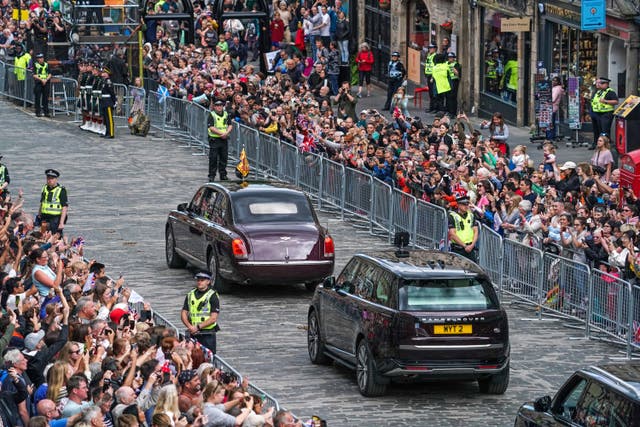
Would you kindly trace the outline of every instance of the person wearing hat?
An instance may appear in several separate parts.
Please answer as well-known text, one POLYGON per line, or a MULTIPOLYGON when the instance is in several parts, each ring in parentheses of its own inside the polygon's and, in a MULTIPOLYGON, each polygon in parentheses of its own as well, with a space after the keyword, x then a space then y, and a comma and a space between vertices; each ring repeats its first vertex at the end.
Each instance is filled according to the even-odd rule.
POLYGON ((459 254, 477 263, 477 251, 476 244, 478 237, 478 226, 473 213, 469 208, 469 198, 465 196, 456 198, 457 208, 457 212, 452 210, 449 214, 448 235, 452 252, 459 254))
POLYGON ((388 64, 387 71, 388 76, 387 97, 383 110, 388 111, 390 108, 392 98, 405 79, 406 74, 406 70, 399 58, 400 54, 397 50, 391 53, 391 59, 388 64))
POLYGON ((596 91, 591 100, 591 111, 590 115, 592 120, 593 133, 594 137, 590 149, 595 150, 599 136, 604 135, 610 136, 613 119, 613 112, 618 102, 618 96, 614 90, 609 87, 610 79, 603 77, 599 77, 595 82, 596 91))
POLYGON ((82 117, 82 122, 79 127, 84 130, 88 130, 86 128, 90 122, 90 117, 89 110, 91 90, 93 82, 93 77, 92 66, 92 62, 85 59, 79 62, 78 69, 79 71, 78 84, 80 91, 80 105, 82 117))
POLYGON ((113 117, 113 110, 117 104, 117 101, 112 81, 110 80, 111 70, 105 66, 102 70, 102 74, 103 84, 101 90, 101 100, 100 104, 101 108, 101 115, 105 129, 103 137, 113 139, 115 135, 115 127, 113 117))
POLYGON ((189 292, 185 298, 181 313, 181 319, 183 323, 187 328, 189 334, 215 354, 216 352, 216 333, 219 329, 217 322, 220 309, 218 293, 211 286, 211 275, 207 272, 200 272, 195 275, 196 287, 189 292))
POLYGON ((498 84, 499 80, 498 71, 498 59, 494 57, 492 50, 487 50, 486 55, 485 64, 485 73, 486 91, 495 94, 499 93, 498 84))
POLYGON ((41 117, 43 110, 45 116, 49 118, 49 106, 48 106, 50 86, 49 82, 51 78, 51 75, 48 64, 44 59, 44 54, 39 52, 36 56, 36 61, 33 72, 34 84, 35 108, 36 117, 41 117))
POLYGON ((210 182, 214 181, 218 172, 221 180, 228 180, 227 174, 228 150, 228 138, 230 133, 233 128, 228 113, 224 108, 225 104, 221 99, 214 102, 214 107, 209 116, 207 125, 208 131, 209 153, 209 169, 208 178, 210 182))
POLYGON ((437 45, 430 43, 428 46, 428 51, 425 60, 425 65, 424 72, 429 91, 428 92, 430 103, 429 107, 428 112, 435 112, 434 98, 435 100, 433 84, 434 85, 432 77, 435 57, 437 53, 437 45))
POLYGON ((556 181, 555 185, 556 189, 560 195, 568 194, 566 193, 571 192, 580 192, 580 178, 575 170, 577 166, 574 162, 570 161, 566 161, 560 168, 560 173, 556 175, 555 179, 556 181))
POLYGON ((446 101, 446 107, 447 111, 451 117, 456 117, 458 110, 458 100, 457 102, 461 73, 461 65, 457 61, 456 53, 450 51, 447 55, 449 71, 449 78, 451 85, 451 90, 448 94, 446 101))
POLYGON ((92 85, 90 89, 90 122, 86 129, 95 133, 101 133, 104 131, 102 121, 100 114, 100 110, 102 91, 102 87, 104 83, 99 64, 93 63, 92 72, 93 77, 92 81, 92 85))
POLYGON ((59 185, 58 180, 60 173, 54 169, 49 169, 45 170, 46 182, 42 189, 40 203, 39 213, 41 224, 48 224, 48 228, 52 234, 58 233, 62 236, 67 218, 68 204, 67 192, 64 186, 59 185))

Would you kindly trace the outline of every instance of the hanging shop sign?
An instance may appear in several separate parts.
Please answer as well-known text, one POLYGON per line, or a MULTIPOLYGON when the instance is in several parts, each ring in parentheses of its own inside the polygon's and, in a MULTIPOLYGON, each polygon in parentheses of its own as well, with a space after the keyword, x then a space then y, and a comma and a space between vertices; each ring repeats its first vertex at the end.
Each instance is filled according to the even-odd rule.
POLYGON ((582 0, 581 5, 581 31, 599 30, 606 27, 606 9, 605 0, 582 0))
POLYGON ((531 18, 501 18, 501 32, 529 32, 531 24, 531 18))

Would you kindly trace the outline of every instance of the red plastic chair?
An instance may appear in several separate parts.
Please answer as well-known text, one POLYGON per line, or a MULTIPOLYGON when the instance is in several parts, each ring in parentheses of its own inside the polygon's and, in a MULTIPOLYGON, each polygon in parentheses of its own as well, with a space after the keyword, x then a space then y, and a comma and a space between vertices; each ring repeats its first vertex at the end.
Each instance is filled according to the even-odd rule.
POLYGON ((414 91, 414 106, 415 108, 417 104, 419 104, 419 108, 422 108, 422 93, 424 92, 428 92, 429 90, 428 86, 426 87, 417 87, 414 91))

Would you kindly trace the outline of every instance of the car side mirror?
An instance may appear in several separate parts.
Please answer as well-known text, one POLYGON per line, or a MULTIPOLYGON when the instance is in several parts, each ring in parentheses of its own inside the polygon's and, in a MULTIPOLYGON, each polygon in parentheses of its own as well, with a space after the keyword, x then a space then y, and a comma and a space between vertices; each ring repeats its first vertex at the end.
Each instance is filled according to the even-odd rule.
POLYGON ((549 396, 546 396, 538 398, 534 401, 534 408, 536 412, 546 412, 550 410, 552 402, 551 398, 549 396))
POLYGON ((182 203, 178 205, 177 208, 178 211, 187 211, 187 203, 182 203))
POLYGON ((324 279, 323 284, 324 287, 330 289, 334 288, 335 284, 335 277, 333 276, 329 276, 324 279))

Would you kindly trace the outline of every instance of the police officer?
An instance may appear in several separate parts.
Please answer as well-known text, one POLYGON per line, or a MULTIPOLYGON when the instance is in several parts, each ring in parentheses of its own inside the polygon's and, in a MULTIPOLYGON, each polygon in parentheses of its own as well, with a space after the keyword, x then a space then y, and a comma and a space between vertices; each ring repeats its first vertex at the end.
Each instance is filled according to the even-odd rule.
POLYGON ((518 79, 518 72, 519 66, 516 57, 512 54, 507 60, 504 66, 504 71, 501 78, 500 90, 504 90, 503 98, 504 100, 515 104, 517 99, 518 79))
POLYGON ((446 102, 447 111, 452 118, 457 114, 458 106, 458 101, 457 103, 459 86, 461 74, 461 67, 457 60, 456 54, 453 52, 449 52, 447 55, 448 60, 449 74, 449 80, 451 85, 451 89, 448 94, 446 102))
POLYGON ((456 198, 458 212, 451 211, 449 215, 449 230, 448 234, 452 252, 462 255, 471 260, 477 263, 477 251, 476 244, 478 237, 478 227, 474 215, 469 208, 469 199, 465 196, 456 198))
POLYGON ((213 110, 210 114, 207 125, 208 129, 209 153, 209 171, 208 178, 210 182, 215 180, 216 173, 219 172, 221 181, 228 180, 226 168, 228 159, 228 137, 232 129, 228 113, 224 108, 225 103, 218 99, 214 104, 213 110))
POLYGON ((216 352, 216 333, 219 329, 217 322, 220 309, 218 293, 211 286, 211 275, 207 272, 200 272, 195 275, 196 283, 196 287, 189 292, 185 298, 181 314, 181 319, 191 335, 197 339, 201 344, 209 349, 215 354, 216 352))
POLYGON ((49 230, 53 233, 59 233, 62 237, 67 217, 68 205, 67 192, 64 186, 58 185, 58 178, 60 174, 57 170, 51 169, 45 170, 46 182, 42 189, 39 213, 41 223, 49 223, 49 230))
POLYGON ((103 82, 101 90, 101 99, 100 103, 102 120, 105 127, 105 131, 102 137, 114 139, 115 128, 113 118, 113 110, 116 105, 116 97, 112 82, 110 78, 111 70, 105 67, 103 67, 101 76, 103 82))
POLYGON ((430 103, 429 107, 428 112, 436 112, 436 106, 434 103, 435 98, 434 89, 434 82, 432 78, 433 68, 435 64, 434 60, 437 53, 437 46, 432 43, 428 45, 428 52, 425 59, 425 65, 424 72, 427 84, 429 90, 428 92, 430 103))
POLYGON ((34 82, 35 110, 37 117, 41 117, 43 110, 45 116, 49 117, 49 106, 48 106, 50 86, 49 82, 51 78, 51 74, 49 71, 48 63, 44 61, 44 53, 38 53, 36 56, 36 62, 34 65, 34 70, 33 74, 34 82))
POLYGON ((434 111, 441 111, 446 112, 445 102, 451 90, 451 86, 449 78, 449 67, 444 54, 436 54, 434 61, 434 66, 432 72, 434 99, 432 106, 434 107, 434 111))
POLYGON ((18 95, 18 98, 23 96, 25 88, 25 82, 26 78, 27 70, 32 59, 30 54, 26 52, 22 43, 17 42, 15 45, 14 70, 15 79, 16 83, 15 91, 14 95, 18 95))
POLYGON ((391 60, 388 64, 388 77, 387 98, 383 110, 389 111, 392 98, 395 93, 402 84, 406 75, 406 69, 399 59, 400 55, 396 50, 391 55, 391 60))
POLYGON ((497 60, 493 56, 492 51, 487 50, 485 62, 485 74, 486 90, 491 93, 498 94, 499 90, 498 70, 498 64, 497 60))
POLYGON ((591 112, 590 114, 592 121, 594 139, 590 149, 595 149, 597 140, 602 134, 610 135, 613 118, 613 112, 618 102, 618 97, 615 91, 609 87, 610 79, 603 77, 599 77, 596 81, 596 91, 591 100, 591 112))

